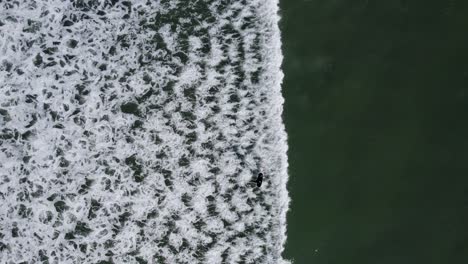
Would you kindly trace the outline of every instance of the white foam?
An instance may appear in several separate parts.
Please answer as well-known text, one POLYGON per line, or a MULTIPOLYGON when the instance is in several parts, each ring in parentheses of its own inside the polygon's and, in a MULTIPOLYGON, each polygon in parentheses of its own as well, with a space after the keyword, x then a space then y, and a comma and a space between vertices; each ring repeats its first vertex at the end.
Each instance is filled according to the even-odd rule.
POLYGON ((288 173, 286 132, 282 120, 283 105, 281 64, 282 60, 277 0, 222 1, 136 0, 130 2, 86 0, 49 0, 0 3, 0 220, 0 263, 33 262, 72 263, 290 263, 281 257, 286 237, 286 213, 290 202, 286 187, 288 173), (260 188, 253 181, 261 171, 265 176, 260 188))

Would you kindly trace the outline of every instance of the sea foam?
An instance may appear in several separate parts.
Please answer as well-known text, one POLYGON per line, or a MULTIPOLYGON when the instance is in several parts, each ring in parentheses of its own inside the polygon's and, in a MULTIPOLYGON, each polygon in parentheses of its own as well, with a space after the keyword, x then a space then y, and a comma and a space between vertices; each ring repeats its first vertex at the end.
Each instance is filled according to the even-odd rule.
POLYGON ((285 129, 282 121, 283 99, 281 92, 282 73, 280 68, 282 60, 277 0, 204 0, 192 1, 170 0, 147 1, 91 0, 0 1, 0 263, 287 263, 281 256, 286 237, 286 212, 290 203, 287 191, 287 146, 285 129), (254 181, 259 173, 264 173, 263 183, 259 188, 254 181))

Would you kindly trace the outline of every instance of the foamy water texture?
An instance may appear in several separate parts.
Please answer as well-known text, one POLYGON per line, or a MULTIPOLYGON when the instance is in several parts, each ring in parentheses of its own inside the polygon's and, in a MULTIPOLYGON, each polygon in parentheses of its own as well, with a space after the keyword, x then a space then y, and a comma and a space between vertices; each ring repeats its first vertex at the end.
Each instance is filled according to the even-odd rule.
POLYGON ((286 212, 290 203, 286 188, 287 176, 286 136, 282 120, 283 99, 280 85, 283 77, 280 67, 282 61, 277 0, 120 1, 116 0, 26 0, 24 1, 0 1, 0 263, 286 263, 281 256, 286 236, 286 212), (254 181, 260 172, 265 176, 259 188, 254 181))

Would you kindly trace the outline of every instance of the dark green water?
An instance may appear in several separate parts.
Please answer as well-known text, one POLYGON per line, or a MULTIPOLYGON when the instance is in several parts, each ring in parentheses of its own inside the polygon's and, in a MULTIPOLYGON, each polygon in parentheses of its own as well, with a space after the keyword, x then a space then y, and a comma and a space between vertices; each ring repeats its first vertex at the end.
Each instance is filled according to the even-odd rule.
POLYGON ((284 256, 300 264, 313 264, 356 263, 363 264, 468 263, 468 1, 454 0, 435 1, 409 0, 376 1, 368 0, 281 0, 282 29, 285 60, 283 67, 285 74, 283 92, 286 99, 284 116, 289 137, 290 182, 288 186, 292 199, 291 210, 288 214, 288 239, 284 256))

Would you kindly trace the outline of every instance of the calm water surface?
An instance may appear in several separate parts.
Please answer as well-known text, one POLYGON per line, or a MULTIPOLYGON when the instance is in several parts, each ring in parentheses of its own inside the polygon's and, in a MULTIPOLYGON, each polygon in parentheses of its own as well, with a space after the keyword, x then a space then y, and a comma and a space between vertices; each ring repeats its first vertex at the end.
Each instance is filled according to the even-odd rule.
POLYGON ((468 263, 468 1, 454 0, 437 1, 407 0, 382 1, 364 0, 281 0, 285 76, 283 92, 286 99, 284 116, 289 137, 290 190, 292 198, 291 210, 288 215, 288 240, 284 256, 300 264, 363 264, 468 263))

